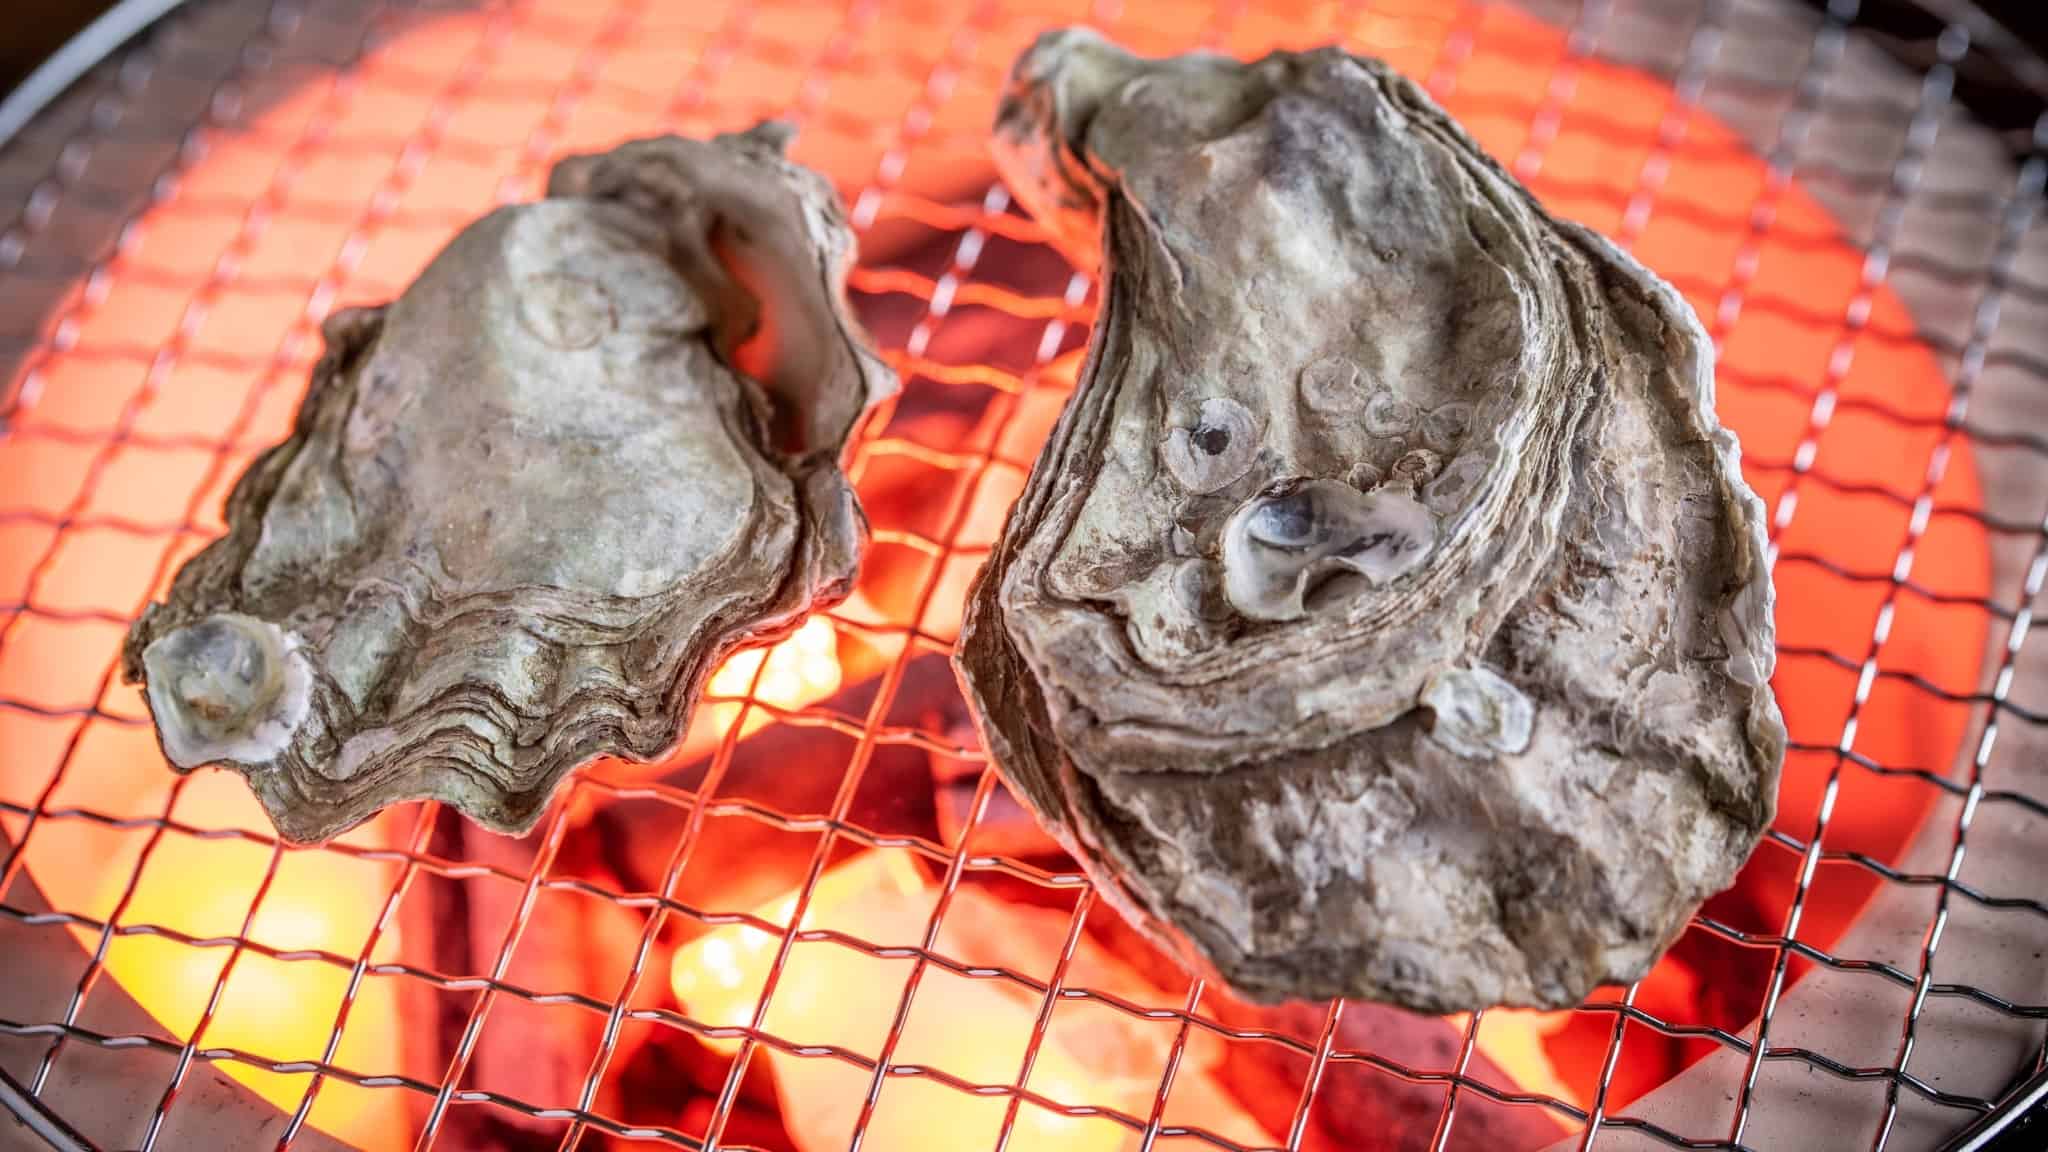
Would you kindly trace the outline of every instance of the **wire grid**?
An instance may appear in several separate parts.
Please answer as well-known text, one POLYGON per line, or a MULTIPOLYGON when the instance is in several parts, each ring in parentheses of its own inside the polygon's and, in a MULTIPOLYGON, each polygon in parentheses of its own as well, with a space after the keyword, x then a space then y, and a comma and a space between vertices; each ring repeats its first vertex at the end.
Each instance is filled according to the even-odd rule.
MULTIPOLYGON (((79 931, 97 942, 66 1002, 33 1019, 0 1019, 0 1033, 44 1043, 26 1088, 42 1094, 67 1047, 146 1048, 175 1058, 139 1142, 154 1147, 194 1065, 229 1063, 307 1077, 277 1143, 301 1141, 323 1080, 393 1091, 425 1102, 416 1145, 434 1145, 455 1105, 563 1121, 562 1148, 592 1133, 691 1147, 742 1147, 723 1138, 755 1049, 844 1062, 869 1074, 862 1126, 890 1080, 912 1076, 1005 1101, 1004 1142, 1024 1108, 1113 1120, 1147 1149, 1173 1139, 1240 1151, 1245 1144, 1167 1120, 1174 1075, 1191 1034, 1283 1048, 1308 1064, 1282 1148, 1302 1148, 1325 1079, 1347 1065, 1444 1090, 1431 1146, 1448 1147, 1471 1097, 1546 1111, 1577 1127, 1581 1147, 1621 1130, 1680 1147, 1741 1147, 1766 1059, 1883 1086, 1887 1105, 1871 1146, 1886 1145, 1903 1094, 1967 1118, 1992 1107, 1989 1096, 1944 1090, 1909 1068, 1919 1019, 1930 999, 1964 1000, 2010 1020, 2048 1020, 2048 1006, 1933 974, 1954 901, 2012 916, 2048 916, 2038 898, 1981 890, 1962 879, 1968 832, 1988 805, 2048 816, 2040 797, 1982 780, 2002 723, 2048 721, 2009 696, 2048 563, 2048 527, 1941 497, 1958 449, 2048 455, 2040 436, 1966 424, 1973 386, 1991 368, 2048 376, 2048 360, 1993 343, 2003 304, 2048 300, 2048 288, 2015 270, 2041 198, 2042 157, 2030 149, 2008 189, 1924 190, 1921 184, 1972 41, 1963 22, 1941 28, 1912 106, 1864 109, 1874 124, 1908 124, 1892 163, 1869 171, 1808 154, 1859 13, 1856 3, 1831 3, 1789 84, 1718 71, 1720 44, 1751 6, 1708 1, 1672 25, 1684 48, 1652 129, 1573 100, 1617 18, 1642 7, 1590 0, 1567 14, 1564 51, 1539 87, 1463 89, 1522 45, 1481 4, 1353 3, 1302 10, 1289 38, 1386 52, 1388 29, 1428 32, 1427 83, 1460 114, 1520 118, 1529 128, 1512 166, 1549 198, 1610 203, 1624 244, 1667 218, 1740 239, 1723 279, 1674 277, 1725 345, 1762 315, 1832 336, 1824 370, 1811 374, 1723 370, 1724 391, 1778 392, 1805 404, 1803 433, 1783 456, 1751 450, 1750 474, 1771 477, 1774 560, 1882 591, 1862 649, 1786 645, 1780 656, 1853 672, 1857 687, 1837 741, 1795 741, 1793 750, 1831 758, 1810 832, 1771 831, 1763 849, 1796 859, 1798 879, 1775 932, 1701 916, 1694 928, 1772 957, 1761 1021, 1743 1033, 1646 1012, 1634 987, 1601 994, 1577 1010, 1612 1024, 1600 1075, 1587 1106, 1469 1074, 1485 1013, 1472 1014, 1452 1066, 1423 1067, 1338 1043, 1344 1006, 1329 1005, 1317 1036, 1232 1027, 1204 1008, 1203 982, 1149 1004, 1065 983, 1094 902, 1084 878, 996 854, 862 826, 848 811, 876 748, 904 745, 970 764, 980 753, 948 733, 896 722, 891 708, 913 659, 949 651, 941 616, 987 543, 963 539, 978 501, 1017 485, 1036 445, 1002 434, 1027 402, 1067 387, 1057 367, 1089 317, 1088 281, 1020 287, 986 257, 993 244, 1038 245, 1044 238, 995 185, 928 195, 915 170, 979 156, 989 97, 1014 51, 1045 23, 1086 19, 1127 37, 1237 49, 1245 5, 1183 6, 1141 22, 1115 4, 945 6, 909 0, 855 0, 815 15, 792 3, 727 4, 707 23, 643 1, 581 7, 537 2, 442 9, 369 4, 341 19, 282 3, 227 42, 203 5, 120 64, 0 239, 0 284, 62 283, 57 310, 0 352, 14 364, 0 454, 66 450, 85 461, 61 497, 0 510, 0 524, 37 533, 26 567, 0 593, 0 662, 45 627, 104 657, 139 603, 67 604, 65 548, 82 537, 134 540, 152 590, 217 527, 207 501, 274 432, 315 351, 314 322, 337 303, 384 298, 404 285, 403 269, 365 268, 383 235, 448 235, 476 209, 436 190, 443 163, 486 171, 498 200, 528 197, 554 153, 630 132, 734 126, 777 113, 827 142, 856 227, 917 229, 947 253, 936 269, 868 261, 852 279, 858 303, 907 305, 875 331, 906 381, 983 392, 992 437, 977 449, 911 439, 884 412, 865 427, 850 464, 857 482, 881 459, 907 458, 952 478, 936 532, 877 520, 875 540, 920 554, 928 571, 902 620, 832 612, 833 627, 890 652, 864 715, 737 696, 702 783, 690 789, 579 776, 543 826, 525 870, 433 853, 431 805, 384 820, 385 838, 348 838, 321 851, 395 869, 360 952, 281 948, 251 933, 289 852, 260 832, 182 819, 180 777, 155 812, 61 803, 66 777, 92 729, 145 724, 104 659, 82 702, 1 683, 0 710, 56 725, 63 738, 27 797, 0 796, 9 841, 0 888, 12 897, 38 835, 74 822, 143 836, 140 855, 106 916, 3 906, 8 920, 41 931, 79 931), (826 939, 877 956, 910 956, 913 969, 880 1052, 816 1051, 763 1028, 791 946, 826 939), (1057 1005, 1083 999, 1176 1028, 1172 1052, 1147 1115, 1076 1105, 1024 1088, 1057 1005), (926 968, 1022 987, 1042 1004, 1016 1080, 988 1085, 891 1059, 926 968), (716 1027, 638 996, 669 918, 704 924, 750 923, 781 940, 762 1000, 747 1028, 716 1027), (741 1042, 703 1132, 634 1123, 598 1110, 599 1091, 629 1021, 741 1042), (888 949, 839 931, 793 930, 838 842, 921 855, 945 877, 920 947, 888 949), (346 972, 347 986, 318 1059, 285 1061, 204 1041, 239 960, 250 955, 346 972), (1724 1131, 1681 1131, 1606 1107, 1628 1024, 1736 1052, 1744 1065, 1732 1122, 1724 1131), (499 997, 601 1014, 602 1036, 570 1108, 465 1085, 465 1072, 499 997), (984 871, 1073 894, 1069 933, 1049 975, 968 964, 937 949, 943 918, 964 877, 984 871), (137 936, 227 953, 196 1026, 178 1036, 94 1031, 81 1018, 116 941, 137 936), (716 816, 817 836, 788 926, 676 898, 704 822, 716 816), (1860 278, 1839 308, 1752 291, 1766 246, 1829 243, 1786 231, 1776 210, 1796 180, 1874 193, 1860 278), (616 996, 524 986, 510 977, 541 895, 570 890, 648 914, 616 996), (1910 993, 1895 1046, 1854 1061, 1769 1041, 1794 960, 1886 980, 1910 993), (502 881, 520 893, 487 973, 451 976, 406 956, 379 957, 379 941, 421 876, 502 881), (374 978, 474 994, 452 1059, 437 1079, 336 1063, 358 990, 374 978), (127 917, 152 852, 175 840, 245 842, 264 853, 261 877, 235 931, 205 935, 127 917), (1837 954, 1799 934, 1823 862, 1938 895, 1922 946, 1910 965, 1837 954), (1960 801, 1944 869, 1932 874, 1826 844, 1846 772, 1898 778, 1960 801), (550 872, 578 804, 663 803, 687 815, 656 892, 621 892, 550 872), (1765 152, 1769 178, 1741 208, 1663 197, 1673 162, 1712 156, 1689 127, 1708 93, 1790 97, 1765 152), (823 811, 792 813, 720 794, 747 716, 850 738, 854 749, 823 811), (1973 609, 2007 634, 1989 691, 1960 690, 1883 660, 1901 597, 1973 609), (1967 773, 1881 761, 1855 748, 1865 705, 1885 682, 1982 716, 1967 773), (93 166, 180 67, 207 78, 199 115, 177 130, 142 203, 113 204, 94 190, 93 166), (1924 536, 1947 519, 2027 543, 2031 555, 2010 600, 1915 581, 1924 536), (1889 569, 1784 546, 1801 508, 1824 491, 1904 508, 1905 522, 1889 569), (1830 474, 1821 443, 1837 419, 1857 415, 1937 435, 1925 459, 1896 462, 1894 484, 1830 474), (1914 345, 1955 363, 1948 404, 1937 414, 1844 387, 1856 359, 1914 345), (1906 268, 1977 299, 1966 337, 1873 326, 1873 299, 1906 268), (1899 248, 1907 208, 1998 218, 1998 242, 1981 267, 1899 248), (99 497, 127 455, 185 453, 200 462, 159 517, 137 516, 99 497), (234 403, 213 431, 154 431, 152 405, 193 368, 223 375, 234 403), (935 337, 962 312, 999 318, 1033 351, 1021 364, 952 363, 931 355, 935 337), (319 82, 302 117, 245 122, 238 103, 283 61, 309 61, 319 82), (1641 144, 1642 159, 1624 178, 1586 182, 1545 170, 1560 143, 1586 136, 1641 144), (136 340, 93 321, 122 290, 161 292, 176 301, 164 340, 136 340), (127 377, 97 422, 41 418, 61 404, 64 369, 107 366, 127 377), (38 266, 52 223, 72 207, 121 217, 113 244, 38 266), (280 221, 338 226, 310 276, 262 260, 280 221), (421 23, 481 20, 465 51, 449 59, 383 51, 421 23), (152 264, 150 233, 202 220, 219 224, 195 267, 152 264), (213 148, 253 146, 270 166, 268 180, 222 191, 203 180, 213 148), (462 113, 489 100, 514 100, 537 113, 511 140, 466 138, 462 113), (690 62, 665 88, 621 66, 631 47, 652 39, 690 62), (207 318, 250 296, 283 304, 221 348, 207 318), (351 109, 394 92, 411 100, 411 128, 365 132, 351 109), (842 96, 886 78, 911 93, 896 116, 847 111, 842 96), (537 39, 563 46, 547 84, 496 66, 537 39), (356 159, 376 180, 329 194, 333 158, 356 159), (887 34, 904 25, 942 30, 919 53, 887 34), (754 91, 765 69, 799 77, 787 97, 754 91)), ((978 820, 999 784, 984 770, 970 812, 978 820)))

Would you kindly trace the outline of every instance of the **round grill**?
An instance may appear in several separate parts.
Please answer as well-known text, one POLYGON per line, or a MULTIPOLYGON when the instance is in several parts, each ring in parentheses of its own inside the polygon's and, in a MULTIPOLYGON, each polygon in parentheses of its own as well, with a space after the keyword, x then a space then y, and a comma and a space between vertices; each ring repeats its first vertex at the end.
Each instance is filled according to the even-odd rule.
POLYGON ((2041 224, 2048 67, 1962 0, 1462 0, 982 0, 420 1, 200 0, 180 7, 70 87, 0 148, 0 756, 0 1097, 26 1127, 0 1122, 0 1146, 389 1148, 1124 1149, 1972 1147, 2040 1092, 2048 946, 2048 658, 2026 641, 2048 568, 2048 229, 2041 224), (1720 405, 1771 514, 1781 647, 1777 684, 1793 740, 1777 822, 1735 888, 1710 902, 1651 976, 1559 1014, 1497 1010, 1440 1020, 1358 1003, 1255 1008, 1174 969, 1115 919, 985 766, 946 663, 964 593, 1075 379, 1093 293, 1008 199, 982 149, 1007 64, 1043 27, 1081 21, 1147 53, 1345 44, 1413 74, 1557 212, 1608 232, 1682 289, 1718 340, 1720 405), (799 126, 794 157, 834 177, 862 238, 853 299, 906 387, 864 426, 849 460, 875 528, 858 593, 769 651, 739 654, 715 676, 687 740, 661 764, 601 763, 579 773, 533 835, 501 839, 427 803, 392 810, 320 850, 284 848, 232 774, 172 775, 114 658, 127 623, 214 534, 228 483, 290 424, 329 310, 391 298, 455 230, 496 203, 535 197, 552 160, 638 135, 727 131, 775 115, 799 126))

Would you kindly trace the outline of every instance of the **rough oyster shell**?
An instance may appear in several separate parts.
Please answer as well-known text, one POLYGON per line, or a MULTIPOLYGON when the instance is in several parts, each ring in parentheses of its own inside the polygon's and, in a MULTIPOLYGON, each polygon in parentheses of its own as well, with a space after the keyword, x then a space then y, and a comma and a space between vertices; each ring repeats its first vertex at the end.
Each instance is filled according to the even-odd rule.
POLYGON ((569 769, 600 754, 651 759, 674 744, 713 662, 731 647, 787 629, 802 612, 850 587, 866 526, 837 458, 862 409, 894 386, 893 374, 864 349, 841 294, 854 243, 827 182, 782 158, 787 129, 771 124, 706 142, 664 137, 559 164, 547 200, 499 209, 465 228, 394 303, 335 314, 292 437, 257 459, 229 497, 228 534, 193 559, 131 630, 124 657, 128 678, 141 681, 166 755, 180 770, 220 762, 241 770, 285 838, 321 841, 397 801, 431 796, 502 832, 529 828, 569 769))
POLYGON ((1017 62, 997 125, 998 159, 1018 194, 1081 264, 1104 263, 1103 305, 1082 379, 971 596, 957 663, 991 757, 1124 912, 1182 957, 1253 998, 1361 996, 1439 1012, 1497 1004, 1570 1005, 1599 983, 1641 977, 1703 897, 1728 884, 1771 816, 1785 732, 1767 683, 1775 655, 1761 505, 1739 477, 1737 441, 1714 418, 1710 342, 1675 292, 1595 234, 1550 217, 1410 81, 1334 48, 1243 63, 1213 56, 1141 61, 1084 30, 1047 33, 1017 62), (1235 456, 1191 485, 1188 451, 1207 441, 1235 456), (1258 429, 1257 449, 1210 434, 1228 427, 1258 429))

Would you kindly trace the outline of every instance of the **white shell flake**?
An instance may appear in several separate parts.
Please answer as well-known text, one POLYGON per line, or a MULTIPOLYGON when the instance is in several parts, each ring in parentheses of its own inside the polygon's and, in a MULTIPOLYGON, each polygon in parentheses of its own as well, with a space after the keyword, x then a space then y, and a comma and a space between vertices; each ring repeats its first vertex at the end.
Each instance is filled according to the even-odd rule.
POLYGON ((1424 691, 1418 703, 1432 714, 1426 724, 1429 737, 1461 756, 1483 760, 1498 754, 1516 755, 1524 751, 1530 742, 1535 710, 1527 698, 1511 683, 1486 668, 1453 668, 1440 673, 1424 691))
POLYGON ((1329 49, 1240 62, 1210 55, 1144 61, 1083 30, 1049 32, 1019 59, 999 114, 997 157, 1016 194, 1080 266, 1102 268, 1104 301, 1078 387, 970 598, 956 662, 991 758, 1123 913, 1188 963, 1256 999, 1369 997, 1432 1012, 1576 1002, 1597 984, 1640 978, 1702 898, 1728 884, 1771 816, 1785 734, 1768 686, 1774 638, 1761 509, 1713 412, 1711 343, 1673 290, 1595 234, 1549 216, 1415 86, 1378 63, 1329 49), (1209 429, 1229 428, 1227 465, 1193 455, 1209 429), (1127 444, 1161 444, 1163 468, 1132 464, 1127 444), (1644 684, 1655 684, 1658 724, 1640 722, 1644 684))
POLYGON ((778 634, 850 586, 866 526, 837 460, 860 412, 894 386, 892 374, 863 347, 841 297, 853 242, 828 183, 782 158, 788 131, 771 124, 710 141, 656 138, 557 165, 547 200, 498 209, 467 227, 392 304, 335 313, 292 437, 257 459, 228 499, 228 533, 182 568, 165 603, 150 605, 129 636, 124 670, 141 682, 166 756, 181 771, 216 762, 241 771, 286 839, 322 841, 399 800, 433 797, 502 832, 531 827, 566 772, 597 755, 652 759, 673 745, 714 662, 733 646, 778 634))
POLYGON ((1312 480, 1280 483, 1241 505, 1224 528, 1222 562, 1227 596, 1232 606, 1251 620, 1291 621, 1305 615, 1304 596, 1310 582, 1336 567, 1361 574, 1373 586, 1384 585, 1422 565, 1436 540, 1436 519, 1407 493, 1385 490, 1366 493, 1339 481, 1312 480))

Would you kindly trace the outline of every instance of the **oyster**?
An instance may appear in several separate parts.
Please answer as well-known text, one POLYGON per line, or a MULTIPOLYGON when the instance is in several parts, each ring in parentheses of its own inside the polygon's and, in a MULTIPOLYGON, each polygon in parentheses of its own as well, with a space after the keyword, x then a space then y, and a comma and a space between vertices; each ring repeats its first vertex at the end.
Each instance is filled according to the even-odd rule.
POLYGON ((1083 30, 1042 36, 1015 66, 997 123, 997 158, 1019 197, 1083 266, 1103 265, 1103 305, 1081 381, 971 595, 956 663, 992 759, 1124 913, 1184 959, 1253 998, 1361 996, 1439 1013, 1497 1004, 1569 1005, 1600 983, 1641 977, 1702 898, 1728 884, 1771 816, 1785 732, 1768 685, 1775 652, 1761 504, 1740 478, 1737 441, 1714 418, 1711 343, 1675 292, 1594 233, 1549 216, 1409 80, 1334 48, 1241 62, 1207 55, 1141 60, 1083 30))
POLYGON ((708 141, 657 138, 557 164, 546 200, 498 209, 465 228, 391 304, 336 312, 292 437, 259 457, 228 499, 228 532, 181 569, 165 602, 148 607, 125 644, 125 674, 141 683, 165 754, 180 770, 220 762, 241 771, 286 839, 324 840, 394 802, 430 796, 501 832, 529 828, 569 769, 600 754, 651 759, 676 742, 709 669, 730 648, 787 630, 808 609, 849 589, 866 527, 838 457, 862 410, 895 386, 892 373, 865 349, 842 297, 853 241, 828 182, 782 158, 788 130, 770 124, 708 141))

